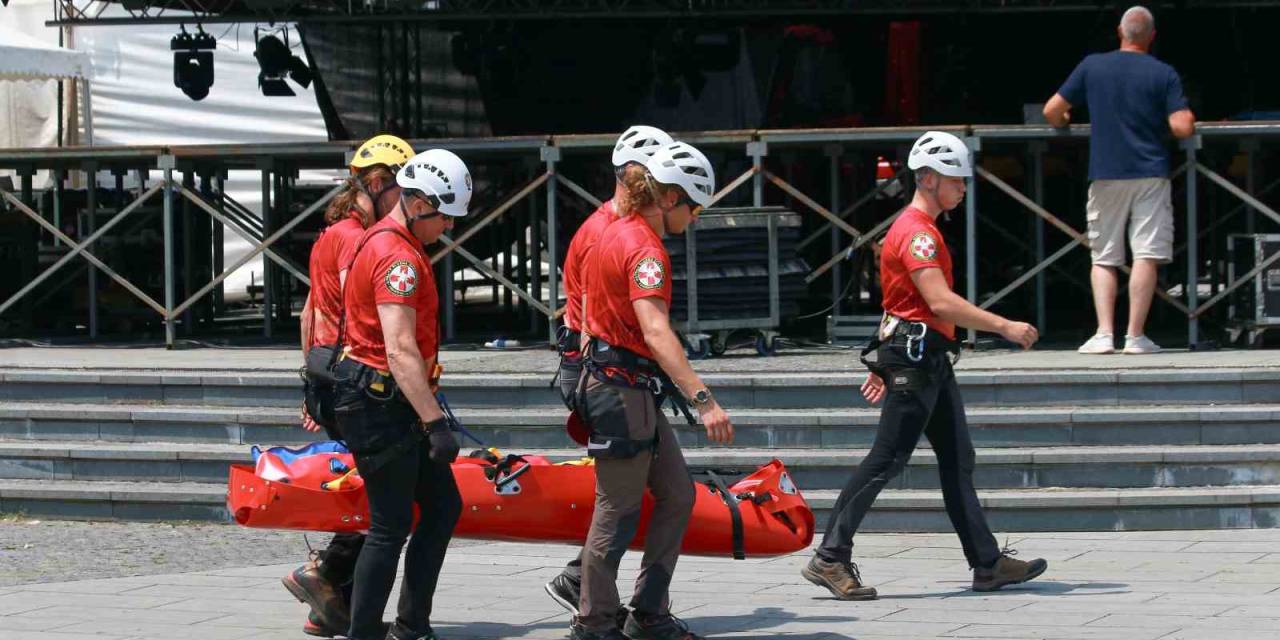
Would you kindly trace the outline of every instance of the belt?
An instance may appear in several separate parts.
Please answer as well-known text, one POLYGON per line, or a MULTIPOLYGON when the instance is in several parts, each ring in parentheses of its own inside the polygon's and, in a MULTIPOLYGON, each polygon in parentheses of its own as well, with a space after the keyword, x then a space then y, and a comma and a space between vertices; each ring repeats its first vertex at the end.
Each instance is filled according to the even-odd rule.
POLYGON ((654 360, 637 354, 627 349, 613 346, 598 337, 592 337, 587 347, 584 365, 594 378, 602 382, 636 388, 645 388, 652 392, 660 406, 666 401, 670 401, 674 411, 679 411, 690 425, 696 424, 682 395, 675 389, 675 385, 654 360))
POLYGON ((887 344, 904 347, 910 360, 917 362, 921 361, 927 353, 949 353, 957 360, 961 352, 961 343, 929 328, 925 322, 898 320, 891 336, 880 344, 887 344))

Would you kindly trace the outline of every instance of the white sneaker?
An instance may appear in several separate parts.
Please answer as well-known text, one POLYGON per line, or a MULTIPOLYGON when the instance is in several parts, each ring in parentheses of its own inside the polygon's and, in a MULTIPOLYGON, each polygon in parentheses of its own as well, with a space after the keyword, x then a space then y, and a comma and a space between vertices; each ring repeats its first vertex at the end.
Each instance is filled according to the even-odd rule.
POLYGON ((1077 349, 1078 353, 1085 354, 1111 354, 1115 352, 1114 339, 1113 335, 1109 334, 1096 334, 1077 349))
POLYGON ((1157 353, 1162 351, 1161 347, 1145 336, 1130 336, 1126 335, 1123 354, 1148 354, 1157 353))

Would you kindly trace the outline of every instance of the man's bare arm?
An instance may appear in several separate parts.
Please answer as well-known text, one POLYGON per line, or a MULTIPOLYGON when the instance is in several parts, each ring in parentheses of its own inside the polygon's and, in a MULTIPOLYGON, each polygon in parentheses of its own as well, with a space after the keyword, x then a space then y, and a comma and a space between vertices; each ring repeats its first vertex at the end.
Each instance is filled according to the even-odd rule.
POLYGON ((1043 114, 1050 125, 1056 128, 1062 128, 1067 127, 1070 123, 1070 112, 1072 105, 1064 98, 1059 94, 1055 93, 1048 101, 1043 108, 1043 114))
POLYGON ((377 304, 378 315, 381 323, 389 367, 398 387, 424 422, 431 422, 444 416, 429 386, 429 368, 435 361, 428 362, 423 359, 415 338, 416 312, 412 306, 392 303, 377 304))
POLYGON ((926 268, 913 271, 911 277, 921 295, 925 300, 933 314, 942 319, 962 327, 999 334, 1011 341, 1028 349, 1038 338, 1038 333, 1035 328, 1028 324, 1009 320, 975 306, 951 290, 940 268, 926 268))
POLYGON ((1193 113, 1190 109, 1183 109, 1173 113, 1168 116, 1168 122, 1172 135, 1179 139, 1185 139, 1195 134, 1195 117, 1193 113))

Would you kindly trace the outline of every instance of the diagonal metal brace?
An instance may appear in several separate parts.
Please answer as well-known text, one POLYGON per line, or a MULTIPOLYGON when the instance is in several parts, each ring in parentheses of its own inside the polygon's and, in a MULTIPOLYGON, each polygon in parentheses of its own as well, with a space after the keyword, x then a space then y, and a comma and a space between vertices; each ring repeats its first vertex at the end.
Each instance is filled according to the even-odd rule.
POLYGON ((499 283, 551 319, 555 313, 551 308, 537 300, 527 292, 494 270, 482 260, 459 245, 457 241, 442 235, 438 240, 449 250, 457 253, 483 274, 499 283))
POLYGON ((174 309, 174 315, 181 314, 189 307, 217 286, 234 272, 265 251, 267 246, 277 241, 320 208, 326 205, 346 188, 345 183, 336 186, 329 192, 292 219, 260 243, 252 243, 253 249, 234 263, 211 281, 202 287, 174 309))
POLYGON ((718 192, 713 196, 710 202, 706 207, 709 208, 714 205, 730 193, 744 184, 754 176, 760 170, 755 165, 726 185, 718 192))
POLYGON ((877 237, 882 231, 890 226, 902 213, 906 209, 899 210, 865 234, 853 241, 846 249, 835 254, 825 263, 806 276, 805 281, 808 284, 820 277, 865 244, 877 237))
POLYGON ((225 216, 215 208, 185 186, 180 186, 178 191, 181 195, 248 242, 256 248, 261 247, 263 252, 271 259, 293 275, 296 279, 309 286, 310 282, 309 277, 290 261, 268 247, 265 239, 261 244, 246 231, 234 224, 225 216))
MULTIPOLYGON (((875 197, 885 191, 889 186, 898 182, 904 177, 909 170, 903 167, 893 178, 875 186, 871 191, 865 194, 838 214, 840 218, 844 219, 869 202, 875 197)), ((803 249, 826 233, 830 227, 832 223, 825 223, 798 244, 797 249, 803 249)))
MULTIPOLYGON (((1026 196, 1021 192, 987 170, 980 166, 975 166, 974 170, 977 174, 1024 206, 1050 223, 1086 247, 1090 246, 1087 236, 1076 230, 1026 196)), ((1189 317, 1192 313, 1191 309, 1158 286, 1154 293, 1189 317)), ((1126 265, 1121 265, 1117 268, 1127 274, 1131 273, 1130 267, 1126 265)))
POLYGON ((828 220, 832 224, 838 227, 856 239, 862 238, 863 234, 836 215, 800 191, 771 172, 766 169, 761 171, 767 179, 797 200, 828 220))
POLYGON ((601 200, 596 197, 575 182, 560 174, 557 174, 557 181, 569 189, 569 191, 575 194, 593 206, 599 207, 603 204, 601 200))
POLYGON ((1274 221, 1280 224, 1280 214, 1247 192, 1217 173, 1197 161, 1196 165, 1197 171, 1202 173, 1209 179, 1274 221))
POLYGON ((508 198, 475 224, 470 226, 457 238, 445 243, 445 248, 430 257, 431 263, 435 264, 441 260, 457 246, 461 244, 498 218, 514 205, 538 188, 549 179, 552 174, 548 172, 544 172, 532 180, 517 192, 508 198))
POLYGON ((117 273, 86 249, 108 230, 135 210, 161 189, 163 185, 154 185, 99 229, 82 243, 77 243, 55 226, 46 221, 37 213, 8 191, 0 189, 0 195, 17 209, 29 217, 72 249, 65 255, 11 297, 0 306, 0 313, 6 310, 50 276, 58 269, 79 254, 157 312, 163 317, 168 317, 163 306, 129 281, 117 273))

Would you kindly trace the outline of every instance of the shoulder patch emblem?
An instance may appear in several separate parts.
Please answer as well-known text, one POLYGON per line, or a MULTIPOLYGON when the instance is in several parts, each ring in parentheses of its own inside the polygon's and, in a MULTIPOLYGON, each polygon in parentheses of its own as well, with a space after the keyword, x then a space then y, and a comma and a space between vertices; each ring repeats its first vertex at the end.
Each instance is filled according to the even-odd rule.
POLYGON ((412 263, 406 260, 401 260, 392 264, 385 273, 384 280, 387 290, 394 295, 402 297, 408 297, 416 290, 418 283, 418 274, 412 263))
POLYGON ((665 270, 663 264, 655 258, 648 257, 641 260, 634 269, 633 278, 637 286, 646 290, 656 289, 662 286, 665 279, 665 270))
POLYGON ((936 258, 938 247, 937 243, 930 233, 922 231, 915 234, 912 238, 909 245, 909 250, 912 256, 919 260, 926 261, 931 261, 936 258))

